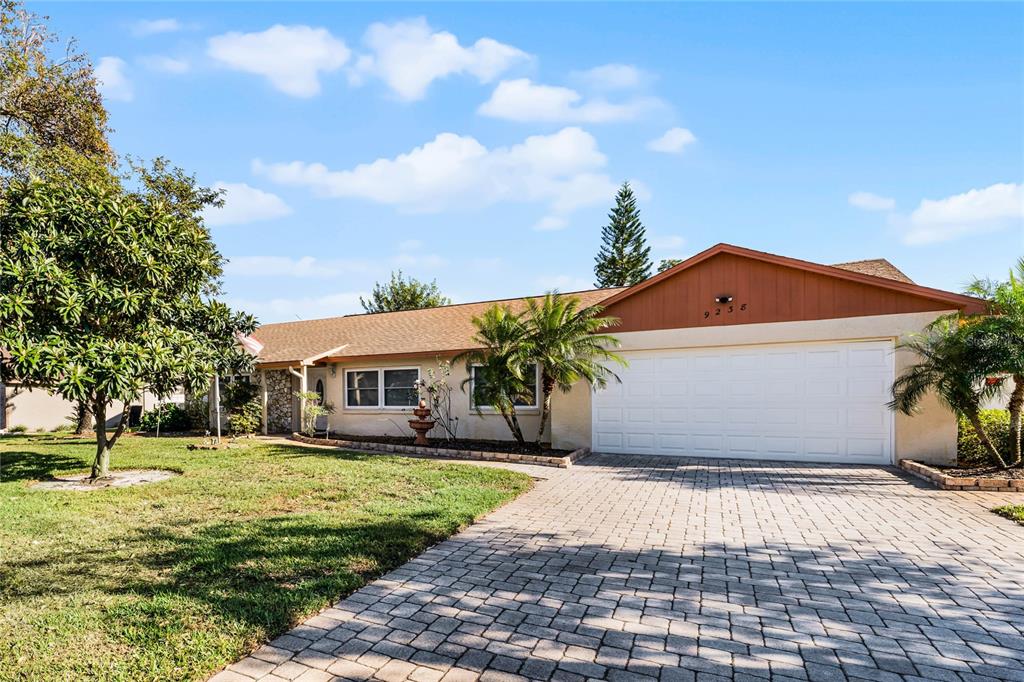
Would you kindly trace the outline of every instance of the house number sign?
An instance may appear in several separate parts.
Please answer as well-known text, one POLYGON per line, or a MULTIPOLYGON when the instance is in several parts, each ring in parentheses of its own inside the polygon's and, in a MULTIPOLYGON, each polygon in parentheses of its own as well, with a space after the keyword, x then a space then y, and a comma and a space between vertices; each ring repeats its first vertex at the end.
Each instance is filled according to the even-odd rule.
POLYGON ((733 314, 738 311, 747 311, 747 303, 730 303, 730 304, 719 306, 709 310, 705 310, 703 314, 704 319, 708 319, 717 316, 733 314))

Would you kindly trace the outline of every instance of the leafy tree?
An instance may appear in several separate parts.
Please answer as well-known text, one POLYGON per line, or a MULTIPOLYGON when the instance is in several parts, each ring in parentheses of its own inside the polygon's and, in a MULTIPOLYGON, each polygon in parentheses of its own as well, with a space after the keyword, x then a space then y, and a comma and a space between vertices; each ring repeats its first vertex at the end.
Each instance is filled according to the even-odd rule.
POLYGON ((74 427, 73 431, 75 435, 83 435, 90 427, 93 421, 93 416, 88 402, 80 400, 75 402, 75 410, 72 420, 74 423, 74 427))
POLYGON ((1024 409, 1024 258, 1018 260, 1007 281, 976 280, 968 288, 969 293, 989 299, 989 316, 973 321, 970 327, 972 342, 978 347, 976 353, 986 363, 980 369, 988 373, 988 382, 1001 387, 1009 379, 1012 384, 1008 401, 1011 466, 1020 466, 1022 462, 1021 442, 1022 416, 1024 409))
POLYGON ((663 272, 683 262, 683 259, 673 258, 663 259, 659 262, 657 269, 658 273, 663 272))
POLYGON ((57 177, 12 182, 0 198, 0 345, 8 354, 0 370, 0 381, 13 378, 44 386, 68 400, 88 402, 95 417, 97 446, 92 478, 108 474, 110 454, 127 423, 127 405, 145 390, 164 397, 182 385, 190 392, 205 391, 213 371, 247 371, 252 359, 237 347, 232 332, 252 333, 256 325, 253 317, 233 311, 216 299, 223 260, 196 210, 209 196, 192 178, 163 166, 139 174, 132 189, 112 179, 104 183, 69 183, 57 177), (114 400, 127 404, 119 425, 113 435, 106 433, 107 410, 114 400))
POLYGON ((444 306, 450 304, 451 300, 442 294, 435 280, 426 284, 411 277, 405 278, 401 270, 392 273, 390 281, 384 284, 376 283, 368 301, 360 297, 360 302, 366 313, 392 312, 444 306))
POLYGON ((630 286, 649 278, 651 269, 650 248, 646 243, 645 229, 640 220, 635 196, 628 182, 624 182, 617 193, 615 206, 609 214, 609 224, 602 229, 602 245, 596 257, 595 273, 596 279, 595 285, 599 288, 630 286))
POLYGON ((921 399, 931 391, 956 414, 967 419, 974 428, 985 451, 1002 467, 1006 467, 1006 461, 987 433, 980 414, 983 401, 998 392, 998 386, 985 380, 990 368, 982 345, 977 342, 977 326, 969 323, 963 324, 958 315, 942 317, 931 324, 924 334, 915 335, 899 345, 918 354, 920 361, 905 369, 892 386, 892 400, 889 404, 890 408, 912 415, 921 399))
POLYGON ((606 386, 609 377, 616 377, 606 364, 612 362, 625 366, 625 360, 608 349, 620 345, 615 337, 598 332, 618 324, 617 318, 599 316, 602 310, 599 306, 581 308, 579 299, 550 293, 540 299, 528 299, 525 320, 526 333, 520 348, 516 352, 522 360, 517 367, 535 364, 540 370, 541 411, 536 443, 540 443, 550 415, 552 393, 556 387, 566 393, 581 379, 597 389, 606 386))
MULTIPOLYGON (((528 400, 532 402, 531 388, 525 377, 526 370, 522 350, 527 331, 522 314, 512 312, 508 306, 495 304, 482 314, 471 319, 477 330, 473 340, 480 348, 457 355, 453 362, 464 361, 470 378, 476 373, 476 380, 472 386, 474 402, 478 408, 482 405, 490 406, 503 417, 517 443, 524 446, 525 440, 518 418, 516 403, 528 400)), ((473 379, 467 379, 464 384, 469 383, 473 379)))
POLYGON ((46 27, 45 18, 24 10, 22 4, 13 0, 0 0, 0 163, 5 175, 27 179, 28 173, 47 167, 88 169, 78 157, 111 161, 112 155, 107 139, 107 116, 90 61, 84 53, 77 51, 74 40, 59 46, 59 38, 46 27))

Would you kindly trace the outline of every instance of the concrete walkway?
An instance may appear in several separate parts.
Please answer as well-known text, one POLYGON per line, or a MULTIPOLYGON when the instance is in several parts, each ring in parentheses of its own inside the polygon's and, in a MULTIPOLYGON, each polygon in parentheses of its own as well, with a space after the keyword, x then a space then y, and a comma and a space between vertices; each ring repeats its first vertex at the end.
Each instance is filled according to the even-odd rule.
POLYGON ((1008 501, 1024 502, 1024 495, 937 491, 892 469, 730 461, 592 456, 568 470, 513 466, 542 478, 531 492, 347 598, 214 677, 215 682, 365 680, 855 680, 1024 680, 1024 528, 987 511, 1008 501))

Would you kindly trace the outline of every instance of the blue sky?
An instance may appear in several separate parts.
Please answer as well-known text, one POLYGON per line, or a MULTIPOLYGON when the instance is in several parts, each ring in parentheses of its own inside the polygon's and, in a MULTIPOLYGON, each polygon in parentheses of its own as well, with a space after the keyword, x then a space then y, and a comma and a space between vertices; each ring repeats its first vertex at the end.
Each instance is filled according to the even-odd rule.
POLYGON ((75 36, 99 66, 118 152, 144 157, 164 155, 208 183, 227 187, 227 207, 209 219, 215 239, 229 263, 224 281, 228 299, 268 322, 357 312, 358 298, 394 268, 437 283, 458 302, 590 287, 600 231, 618 182, 633 181, 656 259, 687 256, 721 241, 824 263, 885 256, 921 284, 957 290, 972 276, 1002 276, 1024 248, 1024 4, 505 4, 39 3, 63 36, 75 36))

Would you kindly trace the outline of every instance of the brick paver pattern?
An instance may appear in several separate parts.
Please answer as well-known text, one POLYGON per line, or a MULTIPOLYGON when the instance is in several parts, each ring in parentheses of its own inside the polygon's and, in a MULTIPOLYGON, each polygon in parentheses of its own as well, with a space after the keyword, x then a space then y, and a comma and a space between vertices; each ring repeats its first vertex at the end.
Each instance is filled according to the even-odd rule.
POLYGON ((1019 680, 1024 681, 1024 528, 987 511, 994 506, 1024 498, 1014 494, 938 491, 888 468, 657 458, 594 456, 565 471, 516 467, 543 477, 529 493, 352 595, 213 677, 216 682, 365 680, 843 680, 1019 680))

